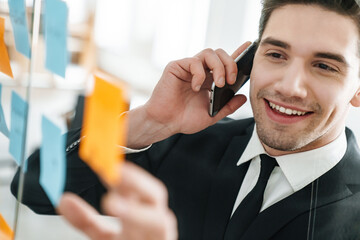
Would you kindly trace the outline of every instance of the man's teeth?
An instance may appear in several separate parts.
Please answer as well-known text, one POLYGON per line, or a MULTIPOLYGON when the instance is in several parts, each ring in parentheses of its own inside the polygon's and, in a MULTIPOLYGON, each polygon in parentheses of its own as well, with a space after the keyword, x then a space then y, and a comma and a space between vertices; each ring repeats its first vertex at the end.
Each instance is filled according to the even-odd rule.
POLYGON ((269 103, 270 107, 273 109, 275 109, 280 112, 288 115, 295 115, 302 116, 306 114, 306 112, 303 112, 295 110, 282 107, 270 102, 269 103))

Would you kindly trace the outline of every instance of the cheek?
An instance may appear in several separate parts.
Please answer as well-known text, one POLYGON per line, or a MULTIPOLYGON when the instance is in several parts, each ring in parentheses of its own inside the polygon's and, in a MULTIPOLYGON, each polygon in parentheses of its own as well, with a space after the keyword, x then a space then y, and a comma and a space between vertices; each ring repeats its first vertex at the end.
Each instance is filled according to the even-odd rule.
POLYGON ((277 70, 270 68, 265 64, 260 61, 256 62, 255 63, 256 59, 254 59, 254 64, 250 77, 250 94, 253 95, 253 94, 257 94, 259 90, 264 89, 271 85, 275 82, 281 77, 281 73, 277 70))
POLYGON ((327 122, 332 121, 338 121, 335 119, 343 119, 346 115, 346 113, 349 107, 348 97, 346 92, 342 87, 344 86, 333 86, 330 84, 326 85, 322 84, 320 86, 316 86, 313 88, 313 92, 315 95, 315 100, 321 107, 321 114, 327 122))
POLYGON ((338 97, 336 93, 338 91, 334 91, 334 88, 328 86, 323 84, 316 84, 316 82, 315 82, 312 87, 313 89, 312 90, 313 94, 316 96, 316 101, 318 101, 320 105, 324 106, 331 105, 335 102, 338 97))
POLYGON ((317 100, 323 105, 333 106, 338 105, 345 105, 349 104, 351 99, 354 92, 351 88, 350 84, 342 84, 343 80, 342 82, 338 81, 323 81, 321 80, 317 81, 313 80, 311 85, 312 91, 312 92, 316 97, 317 100))

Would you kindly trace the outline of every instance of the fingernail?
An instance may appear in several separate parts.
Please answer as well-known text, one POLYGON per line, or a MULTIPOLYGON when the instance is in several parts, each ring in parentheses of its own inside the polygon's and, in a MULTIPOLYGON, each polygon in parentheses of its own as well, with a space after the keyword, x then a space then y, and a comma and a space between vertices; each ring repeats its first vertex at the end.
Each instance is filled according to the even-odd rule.
POLYGON ((231 76, 231 83, 234 84, 236 82, 237 74, 235 73, 234 72, 231 76))
POLYGON ((222 77, 218 80, 218 84, 221 86, 223 86, 225 84, 225 80, 224 77, 222 77))
POLYGON ((199 85, 195 86, 195 91, 199 91, 201 87, 202 86, 199 85))

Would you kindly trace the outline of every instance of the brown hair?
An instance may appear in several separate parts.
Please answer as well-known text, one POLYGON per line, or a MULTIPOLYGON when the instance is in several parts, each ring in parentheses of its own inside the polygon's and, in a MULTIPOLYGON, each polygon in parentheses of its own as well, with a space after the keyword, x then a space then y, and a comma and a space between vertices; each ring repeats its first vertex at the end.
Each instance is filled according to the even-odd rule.
POLYGON ((354 0, 263 0, 262 4, 263 4, 259 27, 259 41, 263 34, 264 30, 271 15, 273 11, 283 6, 290 4, 316 5, 328 10, 333 11, 341 15, 349 17, 354 20, 358 28, 359 34, 360 37, 360 8, 358 3, 354 0))

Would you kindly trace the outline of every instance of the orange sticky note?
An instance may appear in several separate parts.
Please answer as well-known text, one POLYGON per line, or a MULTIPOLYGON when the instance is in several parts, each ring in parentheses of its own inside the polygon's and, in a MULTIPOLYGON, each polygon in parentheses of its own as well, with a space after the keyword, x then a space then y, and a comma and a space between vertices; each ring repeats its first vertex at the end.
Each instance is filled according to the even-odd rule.
POLYGON ((12 230, 5 220, 1 214, 0 215, 0 239, 3 240, 11 240, 13 237, 13 232, 12 230))
POLYGON ((125 89, 119 86, 106 81, 95 75, 95 86, 92 94, 86 98, 84 112, 83 128, 81 133, 82 137, 79 153, 81 158, 98 174, 109 184, 113 184, 120 180, 116 167, 123 161, 123 154, 119 154, 120 149, 118 145, 124 146, 126 133, 126 121, 125 116, 120 114, 127 110, 128 105, 126 101, 125 89))
POLYGON ((5 19, 0 17, 0 71, 9 76, 13 79, 13 75, 12 70, 10 64, 9 56, 7 50, 4 40, 5 24, 5 19))

